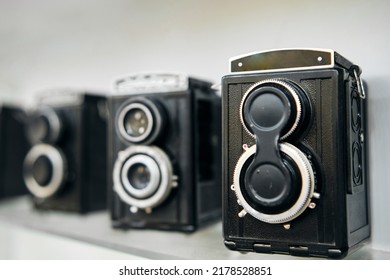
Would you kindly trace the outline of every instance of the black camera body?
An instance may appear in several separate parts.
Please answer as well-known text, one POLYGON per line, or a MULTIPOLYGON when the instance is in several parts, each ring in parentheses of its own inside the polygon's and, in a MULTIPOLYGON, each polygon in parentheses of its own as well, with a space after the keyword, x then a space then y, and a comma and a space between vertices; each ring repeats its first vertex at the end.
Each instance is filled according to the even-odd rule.
POLYGON ((39 209, 58 210, 83 213, 106 208, 107 196, 107 177, 106 173, 107 167, 107 126, 106 97, 100 95, 66 90, 51 91, 41 96, 37 107, 29 113, 29 118, 26 131, 31 147, 24 160, 24 181, 33 198, 35 207, 39 209))
POLYGON ((113 187, 110 196, 110 208, 113 227, 185 231, 190 232, 203 225, 221 218, 220 163, 220 99, 211 88, 209 83, 179 75, 169 74, 139 74, 116 80, 116 93, 109 101, 110 120, 109 125, 109 165, 110 183, 113 187))
POLYGON ((22 173, 23 168, 23 160, 28 148, 28 142, 25 136, 24 131, 25 115, 23 110, 14 106, 8 105, 0 105, 0 199, 5 198, 12 197, 20 195, 27 194, 27 190, 24 185, 22 173))
POLYGON ((231 74, 222 78, 223 154, 223 221, 225 245, 232 250, 339 258, 344 257, 350 248, 369 236, 370 229, 369 224, 367 189, 368 180, 366 122, 366 104, 364 88, 360 76, 360 68, 332 50, 287 49, 257 53, 230 59, 231 74))

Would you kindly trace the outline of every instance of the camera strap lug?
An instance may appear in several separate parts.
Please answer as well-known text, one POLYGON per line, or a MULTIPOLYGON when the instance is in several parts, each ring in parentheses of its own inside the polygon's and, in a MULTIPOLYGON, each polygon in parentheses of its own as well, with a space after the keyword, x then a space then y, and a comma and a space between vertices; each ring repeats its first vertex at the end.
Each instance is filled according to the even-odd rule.
POLYGON ((365 99, 366 98, 366 94, 364 88, 362 80, 360 76, 359 74, 358 76, 358 72, 355 67, 353 70, 353 73, 356 81, 358 92, 361 99, 365 99))
POLYGON ((334 52, 334 57, 335 63, 345 69, 355 78, 360 99, 365 99, 366 95, 361 77, 360 78, 361 73, 361 69, 359 67, 336 52, 334 52))

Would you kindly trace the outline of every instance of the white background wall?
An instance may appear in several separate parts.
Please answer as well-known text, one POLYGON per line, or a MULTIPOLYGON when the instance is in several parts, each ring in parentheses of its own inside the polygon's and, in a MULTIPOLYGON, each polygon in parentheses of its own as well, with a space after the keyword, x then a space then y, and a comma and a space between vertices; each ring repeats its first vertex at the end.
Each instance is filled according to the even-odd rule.
POLYGON ((192 0, 183 1, 165 0, 158 1, 144 0, 34 0, 0 0, 0 97, 4 100, 19 101, 31 100, 32 94, 38 90, 58 86, 83 87, 101 90, 109 90, 112 79, 127 72, 148 71, 158 71, 186 73, 218 82, 222 75, 227 74, 229 57, 259 50, 294 47, 332 48, 362 67, 363 75, 369 86, 369 130, 370 144, 372 240, 375 249, 390 251, 390 216, 387 205, 390 198, 389 178, 390 170, 389 126, 390 114, 390 31, 390 0, 355 0, 351 1, 329 0, 272 1, 192 0))

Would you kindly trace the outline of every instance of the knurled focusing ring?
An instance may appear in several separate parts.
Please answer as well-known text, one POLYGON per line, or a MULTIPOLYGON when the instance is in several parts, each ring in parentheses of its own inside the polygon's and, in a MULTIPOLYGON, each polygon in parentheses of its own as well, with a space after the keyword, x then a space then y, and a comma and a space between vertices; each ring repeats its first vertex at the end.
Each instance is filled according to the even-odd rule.
POLYGON ((309 205, 313 196, 315 184, 314 173, 312 166, 304 153, 294 146, 288 143, 280 143, 280 151, 288 156, 293 160, 300 174, 301 180, 301 186, 300 191, 295 203, 288 209, 279 213, 270 214, 261 212, 253 207, 247 200, 244 194, 245 188, 242 184, 242 180, 241 179, 243 172, 246 172, 245 167, 247 165, 247 161, 256 153, 256 145, 254 145, 244 152, 239 159, 235 167, 233 179, 234 191, 240 204, 248 214, 261 221, 273 224, 284 223, 292 220, 302 214, 309 205))

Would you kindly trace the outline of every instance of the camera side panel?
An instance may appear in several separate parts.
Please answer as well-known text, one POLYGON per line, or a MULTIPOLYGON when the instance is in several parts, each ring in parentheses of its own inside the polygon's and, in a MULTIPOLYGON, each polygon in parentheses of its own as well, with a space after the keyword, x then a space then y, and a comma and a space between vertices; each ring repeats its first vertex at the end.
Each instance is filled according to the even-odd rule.
POLYGON ((27 194, 27 191, 24 185, 22 173, 24 157, 28 149, 28 142, 25 133, 24 128, 25 115, 23 111, 12 107, 4 106, 0 108, 0 198, 4 198, 18 195, 27 194))
POLYGON ((199 87, 195 87, 193 94, 193 126, 195 131, 193 141, 194 160, 193 158, 196 187, 196 220, 197 226, 201 226, 210 222, 217 220, 221 218, 222 201, 221 184, 221 99, 211 89, 209 84, 200 83, 199 87))
MULTIPOLYGON (((152 213, 147 213, 141 209, 135 213, 130 212, 130 205, 121 200, 115 191, 111 191, 111 215, 114 226, 119 227, 151 228, 168 229, 190 230, 194 229, 196 215, 195 208, 194 168, 192 164, 194 155, 192 147, 193 143, 192 114, 192 98, 189 92, 175 92, 169 93, 149 94, 145 96, 152 98, 163 106, 167 114, 167 119, 166 127, 161 136, 152 144, 163 150, 168 156, 173 167, 173 172, 178 178, 178 187, 173 188, 166 200, 156 207, 152 209, 152 213)), ((132 95, 128 96, 113 97, 110 101, 110 119, 109 130, 110 162, 109 166, 110 186, 113 186, 113 174, 114 165, 120 151, 122 151, 133 145, 132 143, 125 144, 118 136, 115 128, 116 116, 123 103, 138 96, 132 95)))
POLYGON ((368 185, 369 177, 367 156, 368 152, 367 121, 367 99, 360 99, 357 86, 355 80, 351 79, 346 84, 347 110, 347 127, 348 134, 347 138, 348 152, 349 157, 348 162, 348 182, 347 195, 348 217, 348 240, 349 246, 353 246, 370 235, 368 204, 368 185))
POLYGON ((81 202, 83 212, 104 209, 107 207, 107 127, 107 101, 105 97, 92 95, 85 95, 85 99, 82 114, 82 144, 82 151, 81 170, 80 175, 82 183, 82 204, 81 202))

